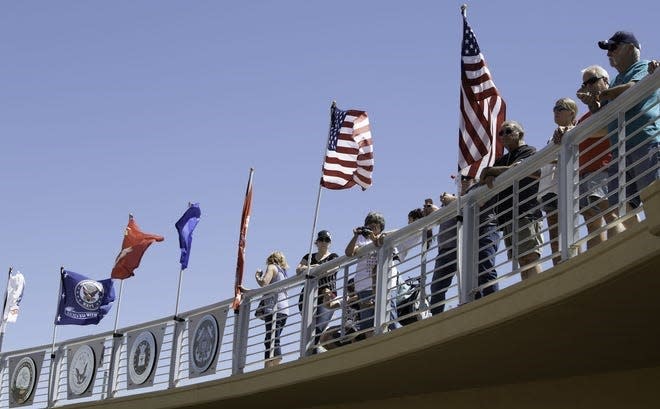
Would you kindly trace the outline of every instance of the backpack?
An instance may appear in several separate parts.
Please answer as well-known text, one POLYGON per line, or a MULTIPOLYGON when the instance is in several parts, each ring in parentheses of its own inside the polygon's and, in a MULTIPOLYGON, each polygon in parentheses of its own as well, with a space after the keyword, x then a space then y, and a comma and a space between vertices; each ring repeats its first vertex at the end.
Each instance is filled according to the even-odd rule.
POLYGON ((429 301, 425 298, 421 298, 420 277, 407 279, 402 283, 397 286, 397 289, 395 301, 397 313, 397 317, 405 317, 398 320, 399 323, 404 326, 429 317, 431 316, 429 309, 429 301))

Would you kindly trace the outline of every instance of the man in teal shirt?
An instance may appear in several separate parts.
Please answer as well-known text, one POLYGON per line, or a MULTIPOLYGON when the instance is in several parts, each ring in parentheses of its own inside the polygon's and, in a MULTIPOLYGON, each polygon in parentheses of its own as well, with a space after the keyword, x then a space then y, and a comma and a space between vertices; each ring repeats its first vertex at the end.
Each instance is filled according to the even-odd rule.
MULTIPOLYGON (((629 209, 640 206, 639 191, 660 177, 660 93, 657 89, 625 113, 626 122, 625 161, 618 163, 626 165, 626 187, 625 200, 629 209), (631 121, 636 115, 640 116, 631 121)), ((601 103, 606 103, 616 98, 648 75, 649 61, 640 60, 640 44, 632 32, 618 31, 609 40, 597 42, 600 48, 606 50, 610 65, 616 69, 619 73, 611 83, 609 89, 601 91, 597 97, 601 103)), ((616 130, 616 122, 609 126, 611 143, 612 147, 617 147, 619 142, 619 135, 616 130)), ((622 183, 615 177, 610 182, 608 187, 610 192, 617 192, 622 183)), ((616 205, 619 201, 618 195, 614 194, 609 197, 610 205, 616 205)), ((610 166, 610 175, 616 175, 618 170, 616 166, 610 166)))

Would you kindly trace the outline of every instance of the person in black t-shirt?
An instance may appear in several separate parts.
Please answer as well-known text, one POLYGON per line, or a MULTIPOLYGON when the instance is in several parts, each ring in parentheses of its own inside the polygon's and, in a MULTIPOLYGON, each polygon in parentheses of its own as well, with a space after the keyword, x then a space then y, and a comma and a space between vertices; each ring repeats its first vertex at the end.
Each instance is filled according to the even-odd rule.
MULTIPOLYGON (((516 216, 518 220, 518 229, 516 233, 517 243, 517 260, 521 268, 521 278, 526 279, 541 272, 541 267, 539 263, 543 241, 541 233, 541 225, 540 220, 542 216, 537 198, 539 171, 533 174, 523 178, 519 181, 518 198, 518 212, 516 216)), ((481 174, 481 182, 492 188, 495 178, 536 153, 536 149, 526 144, 524 140, 524 129, 517 121, 505 121, 500 128, 498 134, 506 148, 508 153, 495 161, 494 166, 484 168, 481 174)), ((498 225, 503 232, 508 251, 509 258, 512 259, 513 223, 513 187, 511 186, 501 192, 494 197, 498 225)))
MULTIPOLYGON (((315 345, 318 345, 319 337, 328 326, 332 318, 335 308, 339 308, 339 302, 333 301, 337 294, 336 289, 336 270, 334 272, 319 278, 318 283, 318 293, 316 298, 315 325, 316 330, 315 345)), ((322 230, 318 232, 315 243, 317 247, 317 252, 311 255, 311 265, 308 267, 312 268, 329 261, 336 259, 338 256, 336 253, 330 252, 331 236, 327 230, 322 230)), ((296 269, 297 274, 303 274, 307 272, 309 261, 309 254, 305 254, 296 269)), ((303 297, 304 289, 300 296, 299 307, 302 310, 303 297)))

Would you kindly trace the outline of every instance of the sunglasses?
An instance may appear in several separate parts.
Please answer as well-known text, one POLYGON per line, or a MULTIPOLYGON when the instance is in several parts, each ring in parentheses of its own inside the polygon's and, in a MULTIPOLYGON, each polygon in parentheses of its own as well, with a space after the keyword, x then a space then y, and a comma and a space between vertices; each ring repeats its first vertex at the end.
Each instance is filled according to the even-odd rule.
POLYGON ((330 243, 332 241, 328 238, 327 238, 321 237, 323 238, 318 238, 317 241, 322 242, 330 243))
POLYGON ((563 106, 556 106, 553 108, 553 112, 569 111, 569 109, 563 106))
POLYGON ((509 135, 515 132, 516 130, 513 128, 505 128, 501 130, 500 131, 498 134, 499 136, 508 135, 509 135))
POLYGON ((620 43, 611 43, 613 44, 609 44, 607 49, 609 50, 607 51, 614 51, 618 48, 619 44, 620 43))
POLYGON ((587 87, 585 86, 591 85, 595 83, 599 80, 604 78, 605 77, 601 77, 595 76, 596 77, 592 77, 582 83, 582 87, 587 87))

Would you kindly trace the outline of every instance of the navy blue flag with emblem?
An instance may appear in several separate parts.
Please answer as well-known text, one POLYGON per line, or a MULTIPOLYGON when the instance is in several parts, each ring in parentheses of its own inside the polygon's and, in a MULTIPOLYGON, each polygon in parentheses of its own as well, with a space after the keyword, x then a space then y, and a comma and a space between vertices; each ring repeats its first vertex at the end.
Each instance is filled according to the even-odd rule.
POLYGON ((190 254, 193 232, 200 219, 201 211, 198 203, 191 204, 181 217, 176 223, 175 226, 178 232, 181 252, 180 262, 182 271, 187 268, 190 254))
POLYGON ((61 291, 58 306, 58 313, 55 321, 55 325, 83 325, 98 324, 103 317, 110 311, 112 302, 115 300, 115 294, 112 279, 108 279, 97 281, 88 278, 81 274, 65 270, 61 270, 61 291))

